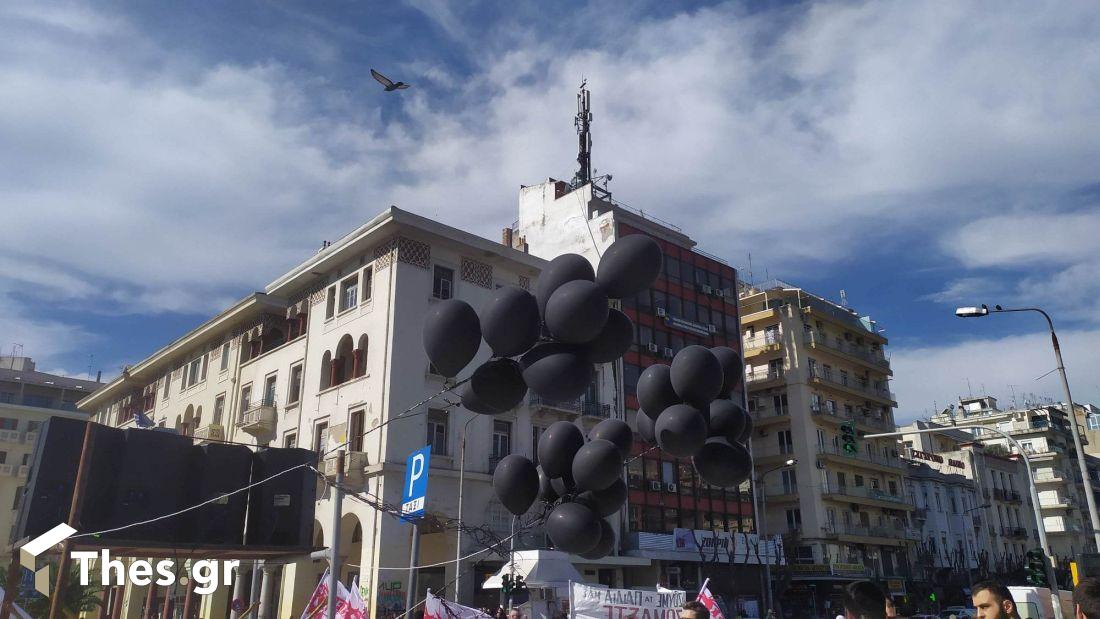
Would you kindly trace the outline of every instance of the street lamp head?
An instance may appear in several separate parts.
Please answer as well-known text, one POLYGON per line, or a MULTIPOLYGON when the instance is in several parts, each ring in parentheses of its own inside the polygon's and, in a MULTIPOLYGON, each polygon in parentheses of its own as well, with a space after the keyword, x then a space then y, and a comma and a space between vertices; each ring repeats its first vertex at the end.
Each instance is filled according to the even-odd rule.
POLYGON ((955 314, 959 317, 980 317, 988 315, 989 311, 988 307, 984 304, 979 307, 960 307, 956 309, 955 314))
POLYGON ((789 459, 783 463, 786 466, 792 466, 796 464, 797 463, 797 459, 789 459))

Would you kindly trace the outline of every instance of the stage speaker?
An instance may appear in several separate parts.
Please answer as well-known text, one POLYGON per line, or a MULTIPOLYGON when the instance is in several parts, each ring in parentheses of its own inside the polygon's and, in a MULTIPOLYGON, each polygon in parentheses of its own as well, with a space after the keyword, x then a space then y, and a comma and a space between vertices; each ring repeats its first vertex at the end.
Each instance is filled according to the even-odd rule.
MULTIPOLYGON (((316 497, 317 477, 312 468, 300 467, 252 488, 249 497, 247 544, 261 546, 281 546, 307 548, 311 546, 316 497)), ((261 449, 253 454, 252 484, 281 472, 303 464, 316 467, 318 454, 310 450, 295 448, 261 449)))
POLYGON ((123 445, 123 431, 99 424, 92 424, 93 442, 87 462, 87 482, 79 523, 68 523, 87 420, 51 417, 40 427, 28 477, 17 518, 14 539, 34 538, 64 522, 83 532, 93 532, 107 528, 111 509, 114 473, 123 445))
MULTIPOLYGON (((115 473, 115 489, 110 521, 112 528, 151 519, 173 513, 187 506, 187 476, 192 444, 191 439, 171 433, 132 428, 124 430, 125 439, 123 453, 115 473)), ((183 518, 173 517, 107 534, 103 537, 137 542, 171 543, 187 541, 183 518)))
MULTIPOLYGON (((187 504, 195 505, 234 490, 249 486, 252 463, 252 451, 246 446, 214 443, 192 447, 188 479, 191 483, 187 504)), ((197 545, 243 545, 249 491, 245 490, 223 498, 187 513, 185 520, 188 540, 197 545)))

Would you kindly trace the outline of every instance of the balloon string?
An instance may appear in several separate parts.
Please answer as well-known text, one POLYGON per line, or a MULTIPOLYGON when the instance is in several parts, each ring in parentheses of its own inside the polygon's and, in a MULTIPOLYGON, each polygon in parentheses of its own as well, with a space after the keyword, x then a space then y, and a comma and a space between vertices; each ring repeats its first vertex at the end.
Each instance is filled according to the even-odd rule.
POLYGON ((642 457, 660 447, 657 445, 653 445, 644 451, 624 461, 624 466, 637 459, 642 457))

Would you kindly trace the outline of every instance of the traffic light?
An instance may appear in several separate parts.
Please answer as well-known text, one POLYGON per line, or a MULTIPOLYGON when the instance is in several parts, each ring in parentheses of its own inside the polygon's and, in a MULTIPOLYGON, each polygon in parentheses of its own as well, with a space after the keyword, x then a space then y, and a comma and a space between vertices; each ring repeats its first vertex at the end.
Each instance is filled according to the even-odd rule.
POLYGON ((1031 549, 1026 554, 1026 565, 1025 569, 1027 582, 1030 586, 1041 587, 1048 587, 1049 585, 1046 574, 1047 558, 1041 549, 1031 549))
POLYGON ((513 589, 513 580, 511 574, 506 574, 502 576, 502 585, 501 587, 503 594, 507 595, 511 593, 513 589))
POLYGON ((936 593, 933 592, 928 595, 928 600, 933 603, 937 601, 937 598, 936 593))
POLYGON ((845 422, 840 426, 842 447, 845 452, 849 454, 856 454, 858 450, 856 443, 856 431, 853 422, 845 422))
POLYGON ((502 591, 505 595, 509 595, 527 590, 527 587, 522 576, 517 575, 513 577, 513 576, 509 574, 502 575, 502 591))

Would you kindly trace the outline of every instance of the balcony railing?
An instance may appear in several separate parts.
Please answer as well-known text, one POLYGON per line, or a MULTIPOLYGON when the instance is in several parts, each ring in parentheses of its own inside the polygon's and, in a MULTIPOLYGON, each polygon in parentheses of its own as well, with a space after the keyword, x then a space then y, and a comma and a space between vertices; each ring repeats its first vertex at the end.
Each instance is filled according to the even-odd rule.
POLYGON ((1028 538, 1028 533, 1026 529, 1022 527, 1002 527, 1001 532, 1002 536, 1013 538, 1028 538))
POLYGON ((877 500, 901 504, 907 504, 908 502, 903 496, 896 494, 891 494, 881 489, 876 489, 864 486, 862 487, 857 487, 846 485, 842 486, 837 484, 829 483, 823 490, 823 494, 837 494, 845 496, 877 500))
POLYGON ((36 431, 29 431, 24 433, 22 441, 25 444, 32 444, 36 443, 38 434, 36 431))
POLYGON ((745 380, 745 384, 760 383, 783 379, 785 375, 784 370, 768 368, 763 370, 746 371, 745 380))
POLYGON ((610 417, 610 405, 592 401, 582 398, 576 400, 564 402, 554 401, 549 400, 535 394, 531 394, 529 401, 531 406, 568 412, 582 415, 600 418, 606 418, 610 417))
POLYGON ((1065 480, 1059 472, 1044 472, 1035 472, 1035 482, 1064 482, 1065 480))
POLYGON ((193 438, 200 441, 225 441, 225 428, 220 424, 209 424, 196 429, 193 434, 193 438))
POLYGON ((1040 495, 1040 507, 1049 508, 1056 508, 1073 507, 1077 505, 1077 501, 1075 497, 1064 495, 1056 495, 1052 497, 1050 496, 1044 497, 1040 495))
POLYGON ((804 340, 806 344, 816 347, 824 347, 884 368, 888 368, 889 362, 881 350, 876 350, 843 340, 830 340, 827 336, 811 331, 804 334, 804 340))
POLYGON ((866 413, 854 413, 850 414, 844 411, 837 409, 831 409, 826 406, 819 404, 811 404, 810 408, 813 415, 827 415, 842 421, 851 421, 890 431, 895 430, 895 425, 892 420, 878 418, 866 413))
POLYGON ((825 373, 821 368, 813 368, 810 373, 811 379, 833 387, 892 402, 897 402, 894 393, 887 389, 883 388, 876 388, 868 382, 853 378, 844 379, 838 377, 832 372, 825 373))
POLYGON ((19 432, 15 430, 0 430, 0 442, 5 443, 13 443, 18 444, 22 442, 22 438, 19 432))
POLYGON ((0 464, 0 476, 12 476, 16 475, 17 471, 16 465, 10 464, 0 464))
POLYGON ((1062 520, 1056 520, 1052 521, 1048 519, 1045 524, 1045 528, 1048 533, 1072 533, 1081 532, 1083 527, 1079 524, 1062 520))
POLYGON ((832 527, 840 534, 869 537, 891 538, 920 539, 920 533, 914 530, 907 529, 903 527, 876 526, 866 525, 849 525, 841 524, 832 527))
POLYGON ((274 398, 265 398, 259 402, 251 403, 247 406, 237 425, 240 430, 257 437, 263 437, 274 432, 277 420, 276 409, 276 402, 274 398))
POLYGON ((743 350, 746 355, 755 350, 781 344, 783 340, 783 336, 779 333, 765 332, 751 337, 746 337, 742 338, 743 346, 743 350))
MULTIPOLYGON (((344 483, 355 486, 362 485, 366 479, 366 469, 369 463, 368 458, 368 454, 364 452, 351 451, 345 453, 344 468, 344 483)), ((325 476, 330 479, 335 480, 337 471, 337 456, 334 454, 324 459, 323 464, 323 468, 325 476)))
POLYGON ((778 418, 784 418, 789 417, 790 411, 789 407, 779 407, 779 408, 764 406, 760 406, 750 413, 756 422, 778 418))

